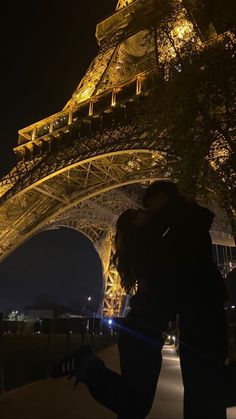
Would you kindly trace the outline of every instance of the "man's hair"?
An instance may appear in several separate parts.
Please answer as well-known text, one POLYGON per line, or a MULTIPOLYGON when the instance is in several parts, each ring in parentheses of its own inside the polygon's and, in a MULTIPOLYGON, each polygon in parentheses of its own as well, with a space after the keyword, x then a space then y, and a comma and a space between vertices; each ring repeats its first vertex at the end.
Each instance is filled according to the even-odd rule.
POLYGON ((146 190, 143 197, 143 205, 146 209, 151 200, 161 192, 163 192, 170 198, 176 197, 179 193, 178 187, 177 186, 174 182, 161 180, 162 181, 156 181, 151 184, 146 190))

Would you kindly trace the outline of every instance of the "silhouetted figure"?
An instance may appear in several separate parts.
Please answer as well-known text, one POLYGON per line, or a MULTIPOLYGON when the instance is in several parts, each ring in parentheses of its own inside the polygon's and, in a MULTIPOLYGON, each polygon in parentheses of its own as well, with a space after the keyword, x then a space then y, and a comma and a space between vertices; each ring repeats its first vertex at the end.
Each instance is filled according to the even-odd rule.
POLYGON ((85 347, 59 365, 58 371, 54 371, 54 376, 66 375, 70 373, 86 383, 93 397, 108 408, 118 413, 120 419, 127 418, 144 419, 151 409, 161 366, 162 359, 163 333, 167 328, 169 320, 173 320, 178 317, 180 343, 180 357, 184 388, 184 419, 226 419, 226 412, 224 394, 224 362, 227 355, 227 341, 223 303, 227 297, 222 278, 213 261, 211 240, 209 232, 214 216, 212 212, 179 194, 175 183, 160 181, 152 184, 145 192, 143 202, 147 210, 128 210, 120 216, 117 225, 115 263, 121 278, 121 283, 128 293, 135 289, 135 294, 131 300, 131 309, 122 326, 118 343, 121 365, 121 375, 107 368, 104 363, 95 355, 90 347, 85 347))
POLYGON ((178 321, 180 345, 180 357, 184 389, 184 419, 226 419, 226 411, 224 393, 224 364, 228 351, 224 306, 227 296, 222 277, 213 260, 211 238, 209 233, 214 217, 211 211, 180 195, 175 184, 171 182, 160 181, 154 183, 147 189, 143 199, 143 204, 152 215, 149 225, 153 244, 150 256, 149 266, 153 267, 153 275, 149 276, 153 284, 148 284, 149 288, 157 286, 157 291, 162 297, 163 304, 168 304, 178 316, 178 321), (161 233, 163 238, 162 245, 155 246, 155 236, 159 238, 161 233))
POLYGON ((117 223, 115 263, 121 278, 121 283, 127 293, 136 292, 131 299, 131 309, 121 327, 118 345, 120 358, 121 374, 115 372, 106 367, 105 363, 99 359, 89 346, 84 347, 76 353, 62 362, 53 372, 54 377, 70 374, 77 377, 77 380, 86 383, 94 399, 118 414, 119 419, 145 419, 151 408, 155 394, 162 361, 163 333, 167 328, 169 319, 165 311, 161 312, 155 301, 155 296, 150 293, 145 282, 148 270, 147 261, 148 250, 147 241, 147 228, 149 216, 142 211, 130 209, 120 216, 117 223))

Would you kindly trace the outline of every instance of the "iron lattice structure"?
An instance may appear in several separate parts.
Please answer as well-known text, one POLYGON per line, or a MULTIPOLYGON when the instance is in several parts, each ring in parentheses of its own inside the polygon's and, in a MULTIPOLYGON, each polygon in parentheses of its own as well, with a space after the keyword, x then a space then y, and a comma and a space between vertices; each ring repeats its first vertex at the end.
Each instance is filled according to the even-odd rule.
POLYGON ((49 224, 43 228, 52 229, 62 227, 68 227, 80 231, 92 241, 100 257, 103 264, 104 286, 103 292, 106 297, 99 311, 103 315, 108 317, 113 316, 121 316, 125 311, 127 306, 128 300, 123 289, 121 288, 118 274, 112 262, 114 251, 114 243, 115 225, 118 217, 122 212, 131 207, 136 207, 141 204, 142 187, 132 185, 119 188, 118 190, 114 189, 102 194, 98 195, 96 199, 88 199, 70 208, 59 216, 50 219, 49 224))
POLYGON ((0 254, 2 259, 23 242, 43 229, 52 228, 64 225, 80 230, 92 240, 102 259, 104 270, 104 298, 103 313, 107 315, 119 315, 122 311, 122 301, 124 294, 112 262, 112 241, 117 216, 126 208, 137 205, 139 201, 139 188, 133 184, 145 184, 154 179, 172 179, 178 182, 182 191, 196 198, 217 210, 217 219, 212 232, 214 243, 234 246, 232 230, 235 234, 236 160, 235 130, 236 88, 235 71, 236 43, 233 33, 217 34, 212 26, 202 22, 194 12, 193 2, 178 0, 137 0, 133 1, 119 1, 114 14, 97 25, 96 34, 100 49, 81 82, 63 110, 19 131, 18 145, 14 150, 18 158, 18 164, 0 182, 0 217, 1 229, 0 254))
POLYGON ((127 6, 133 2, 133 0, 119 0, 117 6, 116 10, 120 10, 122 8, 127 6))

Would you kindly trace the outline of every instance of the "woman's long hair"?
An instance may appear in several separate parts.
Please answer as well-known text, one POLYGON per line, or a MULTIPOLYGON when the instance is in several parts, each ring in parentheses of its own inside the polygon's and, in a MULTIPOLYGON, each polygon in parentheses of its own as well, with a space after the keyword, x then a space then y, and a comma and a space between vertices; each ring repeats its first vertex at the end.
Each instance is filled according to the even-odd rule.
POLYGON ((134 272, 133 264, 136 228, 134 224, 135 219, 138 211, 134 209, 128 209, 119 217, 116 225, 115 246, 114 264, 119 274, 121 281, 121 285, 125 290, 128 294, 134 292, 136 287, 136 280, 134 272))

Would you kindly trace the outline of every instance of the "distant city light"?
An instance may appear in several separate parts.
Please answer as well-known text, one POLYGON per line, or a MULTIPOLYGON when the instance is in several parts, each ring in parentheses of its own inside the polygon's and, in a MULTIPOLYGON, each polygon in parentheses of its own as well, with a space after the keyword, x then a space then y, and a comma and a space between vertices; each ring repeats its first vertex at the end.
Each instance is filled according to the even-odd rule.
POLYGON ((108 322, 109 325, 111 325, 113 321, 111 320, 113 319, 109 319, 108 322))
POLYGON ((90 300, 92 299, 90 295, 88 298, 88 301, 92 301, 90 300))
POLYGON ((234 309, 235 309, 235 305, 232 305, 231 308, 234 309))

